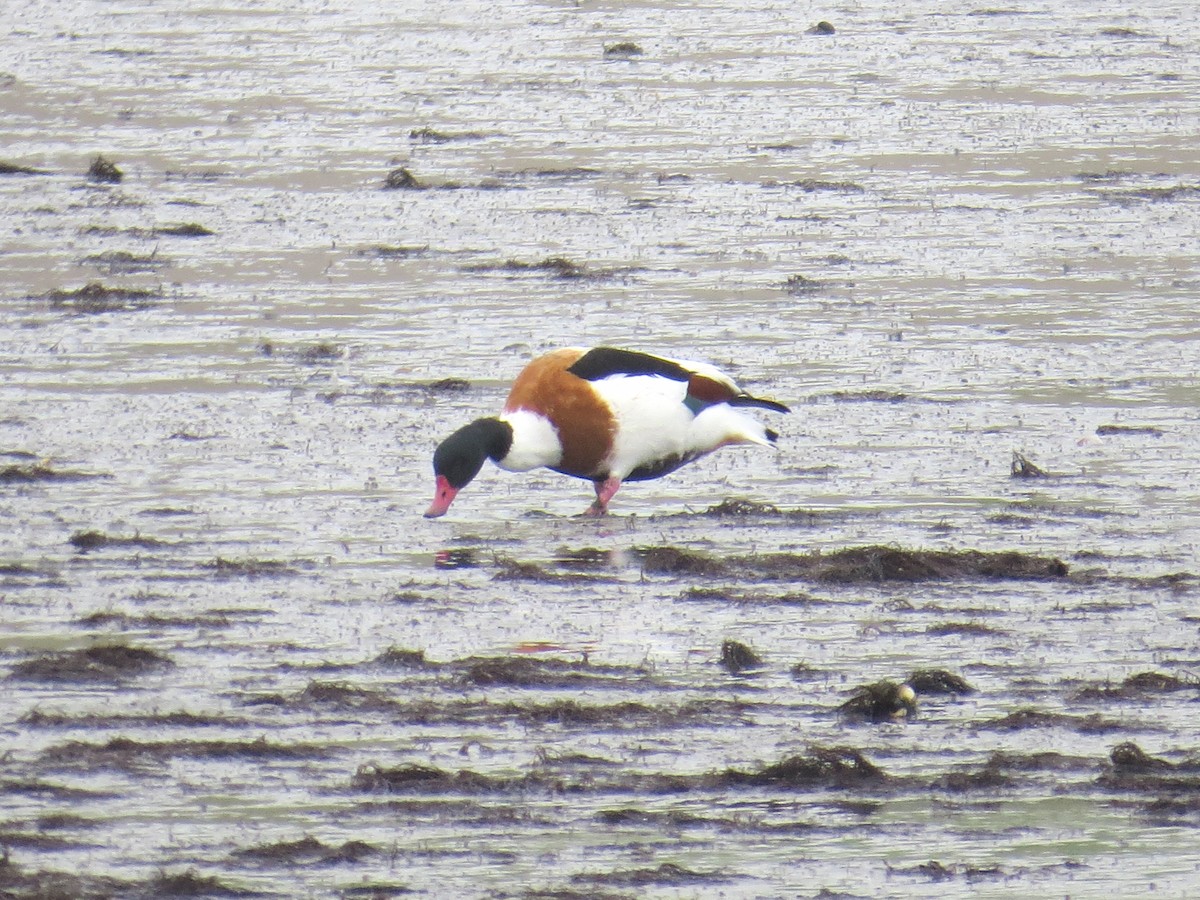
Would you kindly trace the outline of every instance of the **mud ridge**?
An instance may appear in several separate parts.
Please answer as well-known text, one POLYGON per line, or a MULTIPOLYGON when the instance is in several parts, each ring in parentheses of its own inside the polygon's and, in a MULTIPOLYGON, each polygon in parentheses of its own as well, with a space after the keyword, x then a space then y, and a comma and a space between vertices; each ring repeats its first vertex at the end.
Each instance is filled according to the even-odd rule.
POLYGON ((174 225, 160 226, 154 229, 153 236, 183 237, 190 238, 215 236, 215 232, 202 225, 194 222, 190 223, 182 223, 174 225))
POLYGON ((1069 569, 1060 559, 1013 552, 910 550, 876 545, 844 549, 830 553, 815 552, 808 554, 777 553, 748 556, 716 556, 669 546, 638 548, 644 573, 679 576, 733 577, 749 581, 804 580, 841 584, 937 581, 980 579, 1045 580, 1067 577, 1069 569))
POLYGON ((373 762, 360 766, 351 779, 351 789, 372 793, 470 796, 500 794, 642 794, 657 795, 724 790, 731 788, 769 788, 779 790, 806 790, 826 788, 858 789, 886 784, 888 776, 858 751, 847 747, 812 747, 806 754, 792 756, 755 770, 728 769, 700 775, 686 775, 663 773, 608 773, 595 770, 572 776, 537 768, 515 775, 486 774, 467 769, 454 771, 413 763, 387 768, 373 762))
MULTIPOLYGON (((894 867, 888 865, 888 873, 892 876, 909 876, 923 878, 933 882, 940 882, 958 879, 970 884, 986 881, 1009 880, 1032 871, 1023 867, 1018 869, 1007 869, 1001 866, 979 866, 967 864, 958 864, 946 865, 936 860, 931 860, 911 867, 894 867)), ((1084 868, 1083 864, 1070 860, 1041 867, 1041 871, 1084 868)))
POLYGON ((909 395, 902 392, 891 391, 883 389, 870 389, 858 391, 834 391, 827 394, 814 395, 808 398, 808 402, 813 403, 830 400, 836 403, 890 403, 895 404, 907 402, 914 399, 909 395))
POLYGON ((109 276, 134 274, 155 271, 171 264, 171 259, 158 255, 157 250, 149 254, 136 254, 125 251, 107 251, 83 257, 78 263, 82 266, 92 266, 109 276))
POLYGON ((1114 424, 1105 424, 1097 427, 1095 433, 1099 436, 1144 436, 1161 437, 1165 432, 1156 426, 1130 426, 1114 424))
POLYGON ((439 668, 440 664, 426 659, 424 651, 408 649, 399 647, 391 647, 368 662, 369 665, 382 667, 421 670, 431 670, 439 668))
POLYGON ((730 876, 719 871, 700 872, 671 863, 664 863, 653 869, 647 868, 600 873, 579 873, 571 876, 571 882, 622 887, 660 886, 667 887, 678 887, 725 883, 731 880, 730 876))
POLYGON ((231 855, 237 859, 263 866, 329 866, 355 862, 380 854, 380 849, 360 840, 349 840, 338 846, 326 845, 310 835, 298 840, 262 845, 234 851, 231 855))
POLYGON ((91 876, 52 870, 27 871, 14 863, 5 855, 0 861, 0 888, 4 897, 18 900, 108 900, 118 897, 134 900, 155 900, 166 897, 258 897, 279 896, 234 887, 215 877, 202 875, 192 869, 179 873, 160 872, 147 881, 130 881, 107 876, 91 876))
POLYGON ((732 497, 711 506, 699 513, 677 513, 686 516, 697 515, 719 519, 745 519, 758 520, 763 519, 780 520, 793 524, 805 523, 814 526, 827 516, 809 510, 797 509, 784 509, 772 504, 744 498, 732 497))
POLYGON ((930 625, 925 629, 925 633, 930 636, 939 636, 956 635, 982 637, 1007 634, 1004 630, 976 622, 946 622, 930 625))
POLYGON ((550 689, 565 688, 620 687, 661 687, 648 667, 637 665, 593 663, 585 653, 574 659, 554 656, 532 656, 523 654, 500 656, 473 656, 443 662, 429 659, 423 651, 399 647, 392 647, 378 655, 360 663, 338 664, 324 664, 318 668, 323 671, 390 669, 445 677, 453 688, 500 686, 550 689))
POLYGON ((261 737, 252 741, 203 740, 139 741, 118 736, 103 744, 78 741, 70 741, 49 747, 39 755, 39 763, 52 769, 89 770, 98 768, 135 771, 173 759, 214 760, 310 760, 327 758, 331 755, 327 748, 311 744, 278 744, 261 737))
POLYGON ((227 628, 231 626, 231 621, 228 615, 218 612, 187 617, 164 616, 155 614, 135 615, 112 611, 98 611, 77 619, 73 624, 86 628, 114 628, 124 630, 183 628, 200 628, 204 629, 227 628))
POLYGON ((0 176, 15 175, 39 175, 50 174, 46 171, 4 161, 0 161, 0 176))
POLYGON ((90 282, 82 287, 74 290, 55 289, 41 296, 27 298, 47 302, 52 310, 69 312, 79 315, 93 315, 121 311, 136 311, 148 309, 164 296, 162 291, 150 289, 111 287, 98 282, 90 282))
POLYGON ((6 898, 48 900, 110 900, 114 897, 137 897, 133 883, 109 877, 99 877, 49 870, 29 871, 11 861, 6 852, 0 860, 0 890, 6 898))
POLYGON ((865 785, 883 782, 888 776, 860 752, 849 747, 812 747, 806 755, 796 755, 754 771, 727 769, 717 781, 722 785, 802 789, 816 787, 861 787, 865 785))
MULTIPOLYGON (((502 558, 498 560, 500 567, 493 577, 499 581, 528 581, 552 584, 569 584, 594 583, 611 580, 595 574, 573 571, 555 572, 535 563, 523 562, 508 558, 502 558)), ((461 564, 453 567, 461 568, 461 564)))
POLYGON ((0 826, 0 848, 33 850, 43 852, 71 850, 100 849, 103 845, 95 843, 63 837, 59 835, 50 835, 36 831, 26 831, 13 829, 13 823, 7 823, 7 826, 0 826))
POLYGON ((138 534, 131 536, 122 536, 110 535, 94 530, 74 532, 67 541, 82 553, 109 547, 133 547, 145 549, 151 549, 166 546, 165 542, 138 534))
POLYGON ((1109 684, 1089 685, 1079 689, 1071 698, 1076 701, 1144 701, 1151 696, 1191 690, 1200 693, 1200 680, 1193 677, 1185 678, 1151 671, 1130 675, 1119 684, 1109 684))
POLYGON ((149 672, 173 667, 174 663, 170 658, 152 650, 120 644, 105 644, 78 650, 50 653, 19 662, 10 670, 9 679, 54 682, 109 682, 120 681, 149 672))
POLYGON ((1125 723, 1106 718, 1098 713, 1082 716, 1026 708, 1017 710, 1003 717, 978 724, 976 727, 982 730, 1013 731, 1041 728, 1062 728, 1082 734, 1102 734, 1123 731, 1130 727, 1125 723))
POLYGON ((1097 780, 1097 784, 1106 789, 1137 792, 1151 792, 1159 795, 1200 794, 1200 759, 1192 757, 1176 763, 1162 758, 1150 756, 1135 743, 1125 742, 1114 747, 1110 754, 1110 764, 1097 780))
POLYGON ((486 139, 486 135, 482 132, 475 131, 461 132, 447 132, 427 127, 410 130, 409 139, 414 142, 421 143, 439 144, 457 141, 474 141, 486 139))
MULTIPOLYGON (((651 705, 631 700, 603 703, 584 702, 568 698, 537 702, 460 699, 399 700, 380 691, 333 683, 314 682, 295 695, 267 694, 241 698, 241 704, 248 707, 269 706, 296 711, 329 711, 386 714, 390 720, 407 727, 440 725, 501 727, 512 722, 529 727, 589 728, 602 731, 659 730, 704 726, 746 725, 753 706, 740 700, 713 699, 675 704, 651 705)), ((46 724, 55 724, 53 717, 49 717, 46 724)))
POLYGON ((275 693, 244 695, 236 698, 240 704, 247 707, 275 707, 292 710, 328 710, 370 712, 397 711, 403 708, 402 703, 389 697, 385 692, 376 689, 359 687, 343 682, 329 682, 313 681, 300 691, 291 695, 275 693))
POLYGON ((54 469, 44 462, 34 464, 12 464, 0 467, 0 484, 14 484, 42 482, 69 482, 100 478, 112 478, 108 475, 68 470, 54 469))
POLYGON ((176 727, 193 728, 226 727, 245 728, 253 724, 250 720, 222 715, 201 714, 184 711, 161 713, 131 714, 126 713, 109 715, 92 713, 75 715, 49 712, 33 709, 18 720, 21 725, 40 728, 74 728, 103 729, 137 727, 176 727))
POLYGON ((277 560, 265 560, 253 559, 237 560, 218 557, 212 561, 202 565, 219 577, 227 578, 244 577, 252 578, 269 577, 285 577, 299 574, 299 570, 292 564, 277 560))
POLYGON ((61 802, 85 801, 112 797, 112 793, 66 786, 38 779, 11 779, 0 782, 0 795, 8 794, 34 797, 61 802))
POLYGON ((622 270, 612 269, 597 269, 564 257, 554 256, 532 262, 510 259, 500 262, 485 262, 469 264, 462 267, 462 271, 475 273, 544 274, 554 279, 571 281, 588 280, 609 280, 620 274, 622 270))
POLYGON ((783 593, 773 593, 741 590, 736 588, 710 588, 692 587, 679 594, 679 600, 690 601, 724 603, 740 606, 774 605, 803 607, 833 605, 834 601, 822 598, 803 592, 791 591, 783 593))
POLYGON ((475 686, 498 686, 542 688, 622 686, 632 678, 640 683, 650 677, 648 670, 636 667, 593 665, 586 661, 575 661, 551 658, 539 659, 518 656, 473 658, 461 661, 456 666, 461 669, 460 684, 475 686))

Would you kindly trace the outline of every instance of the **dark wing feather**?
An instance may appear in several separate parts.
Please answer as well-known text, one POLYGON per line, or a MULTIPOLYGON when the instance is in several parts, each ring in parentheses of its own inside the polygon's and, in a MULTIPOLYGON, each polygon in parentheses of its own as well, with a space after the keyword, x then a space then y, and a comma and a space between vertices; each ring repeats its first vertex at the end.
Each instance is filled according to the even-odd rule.
POLYGON ((721 403, 743 407, 757 407, 785 413, 790 411, 788 407, 775 401, 738 393, 728 384, 689 370, 676 362, 649 354, 609 347, 599 347, 588 351, 566 370, 570 373, 588 381, 597 381, 615 375, 640 376, 648 375, 668 378, 688 385, 685 405, 695 413, 709 406, 721 403))
POLYGON ((678 381, 687 382, 692 373, 675 362, 648 354, 608 347, 599 347, 589 351, 566 370, 572 374, 589 381, 596 381, 615 375, 655 375, 678 381))

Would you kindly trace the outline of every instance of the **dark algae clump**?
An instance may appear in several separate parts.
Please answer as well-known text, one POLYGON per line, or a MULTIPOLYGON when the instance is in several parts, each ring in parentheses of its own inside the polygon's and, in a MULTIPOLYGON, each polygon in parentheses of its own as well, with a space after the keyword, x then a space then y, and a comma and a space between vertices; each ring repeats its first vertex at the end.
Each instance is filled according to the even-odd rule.
POLYGON ((1031 479, 1048 477, 1048 473, 1032 462, 1019 452, 1014 450, 1012 454, 1011 469, 1011 474, 1013 478, 1031 479))
POLYGON ((919 669, 910 674, 906 681, 918 695, 923 694, 972 694, 975 690, 967 681, 960 676, 945 670, 935 669, 919 669))
POLYGON ((619 42, 604 46, 603 55, 607 58, 631 58, 643 55, 644 51, 640 46, 632 42, 619 42))
POLYGON ((409 169, 401 167, 391 170, 386 176, 383 187, 387 190, 421 190, 425 187, 409 169))
POLYGON ((124 174, 113 162, 104 156, 99 154, 92 159, 87 172, 88 180, 97 183, 117 184, 123 180, 124 174))
POLYGON ((734 640, 727 640, 722 643, 720 651, 720 665, 732 674, 739 674, 763 667, 763 661, 761 657, 746 645, 734 640))
POLYGON ((18 663, 12 669, 9 679, 60 682, 115 681, 174 666, 171 659, 153 650, 120 644, 107 644, 78 650, 44 654, 18 663))

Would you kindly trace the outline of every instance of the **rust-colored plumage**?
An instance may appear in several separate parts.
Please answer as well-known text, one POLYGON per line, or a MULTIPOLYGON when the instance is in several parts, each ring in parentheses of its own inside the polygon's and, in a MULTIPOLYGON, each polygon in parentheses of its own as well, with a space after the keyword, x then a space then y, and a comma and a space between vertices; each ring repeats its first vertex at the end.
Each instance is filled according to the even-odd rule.
POLYGON ((708 405, 723 402, 727 402, 737 396, 737 392, 728 384, 717 381, 702 374, 692 374, 688 382, 688 396, 708 405))
POLYGON ((525 410, 542 415, 557 429, 562 446, 562 457, 555 470, 571 476, 591 479, 605 474, 602 467, 617 430, 617 423, 610 408, 597 396, 590 383, 571 374, 567 371, 585 352, 572 348, 555 351, 533 361, 522 371, 513 385, 504 407, 504 413, 525 410))

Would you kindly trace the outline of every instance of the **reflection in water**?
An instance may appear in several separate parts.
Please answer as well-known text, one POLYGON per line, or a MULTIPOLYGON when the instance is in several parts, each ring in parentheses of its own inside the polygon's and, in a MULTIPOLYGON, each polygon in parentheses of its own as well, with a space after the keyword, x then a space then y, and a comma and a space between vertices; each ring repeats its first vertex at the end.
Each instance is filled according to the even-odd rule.
POLYGON ((435 555, 434 568, 441 569, 475 568, 480 565, 475 550, 468 548, 455 548, 438 551, 435 555))

